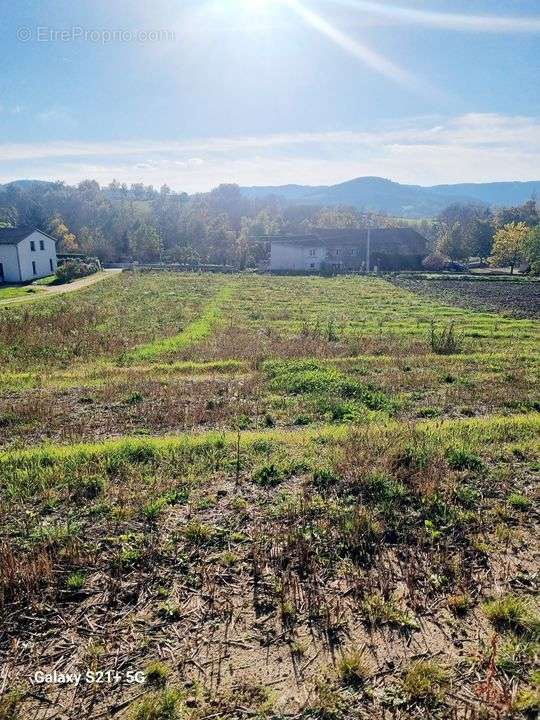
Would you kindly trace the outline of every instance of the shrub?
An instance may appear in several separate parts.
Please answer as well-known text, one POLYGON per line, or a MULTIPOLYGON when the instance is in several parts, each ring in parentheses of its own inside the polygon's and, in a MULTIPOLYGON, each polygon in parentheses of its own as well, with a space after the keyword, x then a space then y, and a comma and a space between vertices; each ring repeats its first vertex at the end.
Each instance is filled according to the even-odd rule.
POLYGON ((78 259, 74 259, 68 260, 58 267, 56 274, 57 281, 60 283, 67 283, 79 278, 91 275, 101 270, 101 266, 99 260, 96 258, 85 258, 84 260, 78 259))
POLYGON ((422 265, 426 270, 436 272, 445 270, 449 266, 450 260, 445 256, 441 253, 435 252, 429 255, 422 261, 422 265))

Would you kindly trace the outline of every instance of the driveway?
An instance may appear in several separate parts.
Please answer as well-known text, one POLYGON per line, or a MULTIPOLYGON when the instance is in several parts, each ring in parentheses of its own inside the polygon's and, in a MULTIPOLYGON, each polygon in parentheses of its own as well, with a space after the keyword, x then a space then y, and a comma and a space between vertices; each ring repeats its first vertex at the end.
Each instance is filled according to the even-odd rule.
MULTIPOLYGON (((0 307, 37 301, 45 299, 54 295, 59 295, 72 292, 77 291, 101 281, 115 276, 123 271, 120 269, 107 269, 89 276, 75 280, 70 283, 56 286, 45 286, 35 292, 26 296, 10 298, 5 300, 0 300, 0 307)), ((34 287, 39 288, 39 286, 34 287)))

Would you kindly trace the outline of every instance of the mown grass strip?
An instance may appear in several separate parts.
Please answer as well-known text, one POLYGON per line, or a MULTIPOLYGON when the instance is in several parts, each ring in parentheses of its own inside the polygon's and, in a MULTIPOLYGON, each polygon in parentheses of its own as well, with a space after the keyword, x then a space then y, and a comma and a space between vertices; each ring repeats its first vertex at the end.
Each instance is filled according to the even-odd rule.
POLYGON ((206 307, 202 316, 197 320, 191 323, 178 334, 174 336, 154 341, 134 349, 123 356, 123 360, 129 362, 138 362, 148 360, 160 355, 177 351, 183 349, 203 340, 210 335, 221 316, 222 304, 230 299, 234 289, 232 285, 227 284, 218 291, 212 300, 206 307))
MULTIPOLYGON (((155 437, 127 437, 96 443, 83 443, 68 445, 47 444, 28 449, 0 452, 0 472, 7 466, 48 465, 66 460, 88 461, 106 455, 144 455, 146 450, 152 456, 166 455, 178 449, 203 450, 215 447, 234 446, 238 439, 238 433, 230 431, 155 437)), ((440 421, 430 420, 408 425, 391 420, 380 424, 361 428, 362 442, 366 442, 380 433, 412 431, 427 441, 440 442, 453 441, 471 447, 477 444, 489 444, 540 440, 540 414, 534 412, 517 416, 496 416, 485 418, 440 421)), ((287 431, 277 430, 241 432, 240 442, 243 447, 248 448, 261 440, 281 446, 293 447, 314 442, 339 442, 361 431, 347 426, 327 426, 317 429, 287 431)))

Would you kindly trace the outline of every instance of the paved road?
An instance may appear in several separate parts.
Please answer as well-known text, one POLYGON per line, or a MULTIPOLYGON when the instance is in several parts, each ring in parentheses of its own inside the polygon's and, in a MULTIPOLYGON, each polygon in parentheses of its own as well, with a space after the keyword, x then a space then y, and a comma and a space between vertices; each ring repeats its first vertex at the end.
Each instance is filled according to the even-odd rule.
POLYGON ((122 272, 122 269, 108 269, 87 277, 81 278, 70 283, 56 286, 44 286, 42 290, 38 290, 33 294, 0 300, 0 307, 37 301, 45 299, 54 295, 58 295, 76 291, 94 284, 105 279, 110 278, 122 272))

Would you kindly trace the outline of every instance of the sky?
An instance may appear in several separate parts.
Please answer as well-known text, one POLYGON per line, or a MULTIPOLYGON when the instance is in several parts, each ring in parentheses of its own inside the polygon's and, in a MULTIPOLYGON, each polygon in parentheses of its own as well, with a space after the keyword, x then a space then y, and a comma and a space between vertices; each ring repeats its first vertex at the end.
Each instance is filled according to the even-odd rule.
POLYGON ((244 185, 331 184, 370 174, 405 183, 427 185, 445 183, 540 179, 540 2, 536 0, 146 0, 0 0, 0 183, 23 178, 77 182, 83 179, 167 185, 177 191, 202 192, 227 181, 244 185))

